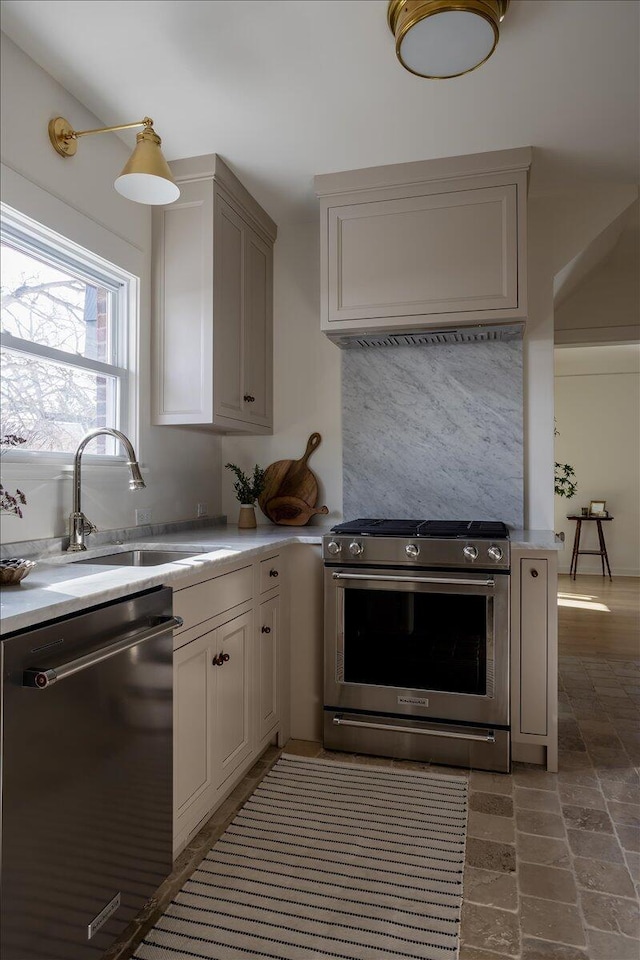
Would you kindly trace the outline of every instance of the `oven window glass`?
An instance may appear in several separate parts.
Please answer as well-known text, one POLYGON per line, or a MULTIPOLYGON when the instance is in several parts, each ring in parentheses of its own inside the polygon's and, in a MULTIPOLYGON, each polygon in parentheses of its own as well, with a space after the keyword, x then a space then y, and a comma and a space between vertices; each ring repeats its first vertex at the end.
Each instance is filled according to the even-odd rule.
POLYGON ((482 695, 487 693, 487 597, 471 595, 422 593, 347 588, 344 592, 344 680, 349 683, 372 684, 418 690, 433 690, 482 695))

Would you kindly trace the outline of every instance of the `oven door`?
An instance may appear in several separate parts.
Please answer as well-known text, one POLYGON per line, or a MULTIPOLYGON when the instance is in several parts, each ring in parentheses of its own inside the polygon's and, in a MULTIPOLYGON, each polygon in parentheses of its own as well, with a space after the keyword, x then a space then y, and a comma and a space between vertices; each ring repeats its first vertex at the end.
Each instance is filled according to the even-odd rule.
POLYGON ((477 572, 379 568, 327 567, 325 571, 325 707, 479 724, 509 726, 508 670, 509 612, 509 572, 477 572))

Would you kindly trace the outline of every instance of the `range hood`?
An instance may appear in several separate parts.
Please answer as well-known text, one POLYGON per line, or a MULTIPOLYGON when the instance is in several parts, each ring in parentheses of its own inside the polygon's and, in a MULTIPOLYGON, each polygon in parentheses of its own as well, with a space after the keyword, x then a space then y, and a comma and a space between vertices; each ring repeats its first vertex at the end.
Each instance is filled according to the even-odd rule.
POLYGON ((331 338, 341 349, 351 349, 369 347, 420 346, 438 344, 464 344, 482 342, 501 342, 521 339, 523 335, 524 323, 514 323, 464 327, 456 329, 427 330, 413 333, 387 333, 383 332, 337 336, 331 338))

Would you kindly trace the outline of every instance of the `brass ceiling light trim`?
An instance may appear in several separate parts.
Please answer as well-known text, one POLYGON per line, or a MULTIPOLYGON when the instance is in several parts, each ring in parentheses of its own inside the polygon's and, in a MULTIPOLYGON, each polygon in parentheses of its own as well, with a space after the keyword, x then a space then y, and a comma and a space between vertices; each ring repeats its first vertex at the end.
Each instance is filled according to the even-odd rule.
POLYGON ((78 139, 85 136, 141 127, 145 128, 137 134, 135 149, 114 184, 116 190, 125 197, 135 202, 154 205, 171 203, 179 198, 180 192, 161 150, 161 139, 153 130, 153 120, 148 117, 135 122, 80 131, 76 131, 65 118, 57 117, 50 120, 48 127, 49 137, 53 147, 60 156, 67 158, 76 156, 78 139))
POLYGON ((462 76, 476 69, 492 56, 499 39, 499 25, 506 13, 510 0, 390 0, 387 15, 388 25, 396 40, 396 54, 401 64, 414 75, 430 79, 443 79, 462 76))

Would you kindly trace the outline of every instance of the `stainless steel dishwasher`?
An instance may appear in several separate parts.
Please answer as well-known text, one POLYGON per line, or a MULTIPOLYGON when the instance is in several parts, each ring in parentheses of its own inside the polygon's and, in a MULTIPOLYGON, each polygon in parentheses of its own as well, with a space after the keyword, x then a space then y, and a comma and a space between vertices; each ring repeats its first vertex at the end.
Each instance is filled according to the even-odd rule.
POLYGON ((2 754, 0 764, 2 807, 0 896, 1 904, 0 956, 5 960, 97 960, 172 869, 172 628, 180 621, 172 617, 172 591, 160 588, 2 639, 0 646, 2 673, 2 754))

